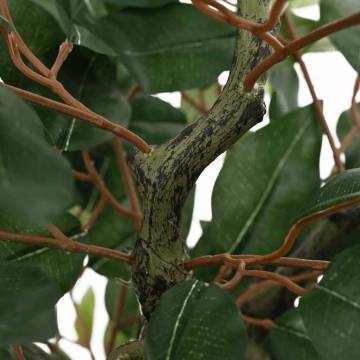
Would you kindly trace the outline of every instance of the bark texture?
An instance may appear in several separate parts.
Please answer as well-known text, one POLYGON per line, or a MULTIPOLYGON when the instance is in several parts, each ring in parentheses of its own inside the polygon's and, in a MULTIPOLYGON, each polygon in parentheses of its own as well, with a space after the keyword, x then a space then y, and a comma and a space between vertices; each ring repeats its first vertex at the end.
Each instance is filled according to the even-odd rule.
MULTIPOLYGON (((229 79, 223 91, 211 109, 197 121, 187 127, 171 141, 154 149, 148 154, 136 154, 131 161, 139 191, 142 196, 144 218, 133 254, 133 279, 144 314, 148 319, 163 292, 187 278, 188 274, 184 269, 184 262, 187 258, 184 240, 180 237, 179 230, 181 211, 188 195, 199 175, 208 164, 225 151, 253 126, 262 120, 265 110, 263 99, 263 88, 261 83, 250 93, 245 92, 242 85, 245 75, 260 61, 270 53, 269 47, 256 37, 245 31, 240 31, 237 43, 235 57, 229 79)), ((244 0, 239 3, 241 14, 245 17, 258 22, 264 22, 268 13, 269 0, 244 0)))

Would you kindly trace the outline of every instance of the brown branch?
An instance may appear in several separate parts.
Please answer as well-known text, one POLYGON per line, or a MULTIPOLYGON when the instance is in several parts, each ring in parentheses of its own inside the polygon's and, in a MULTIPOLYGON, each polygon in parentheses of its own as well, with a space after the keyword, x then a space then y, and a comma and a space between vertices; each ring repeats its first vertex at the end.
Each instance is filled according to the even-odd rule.
MULTIPOLYGON (((79 119, 87 121, 105 130, 110 131, 116 135, 127 140, 139 148, 142 152, 149 153, 152 149, 144 140, 135 134, 123 127, 113 123, 92 111, 70 94, 56 78, 56 76, 62 64, 71 50, 71 45, 66 42, 61 48, 58 56, 51 70, 46 67, 28 48, 20 35, 17 31, 11 17, 6 0, 0 0, 0 9, 4 18, 12 24, 14 30, 10 33, 2 26, 1 31, 6 42, 11 59, 19 71, 35 82, 49 89, 56 94, 70 107, 65 108, 68 114, 74 114, 75 110, 80 111, 79 119), (39 70, 41 74, 37 73, 25 64, 22 59, 21 54, 23 54, 35 68, 39 70)), ((21 89, 17 89, 9 86, 12 90, 16 90, 17 94, 29 101, 56 111, 60 108, 64 109, 61 104, 21 89)), ((78 118, 75 114, 73 117, 78 118)))
MULTIPOLYGON (((273 280, 264 281, 252 285, 245 291, 237 297, 236 302, 239 307, 245 303, 251 300, 257 296, 265 290, 274 287, 284 287, 283 283, 280 283, 273 280)), ((312 280, 316 280, 323 272, 316 271, 314 272, 308 272, 302 273, 294 276, 290 276, 287 278, 296 283, 312 280)))
POLYGON ((218 284, 219 287, 226 291, 230 291, 234 289, 240 282, 242 278, 245 274, 245 262, 242 260, 241 260, 235 273, 235 274, 231 280, 224 284, 218 284))
MULTIPOLYGON (((185 268, 188 272, 198 267, 213 265, 221 265, 226 262, 237 266, 240 260, 256 259, 257 255, 240 255, 220 254, 215 255, 209 255, 203 256, 189 260, 185 264, 185 268)), ((318 270, 323 271, 328 267, 329 263, 328 261, 314 260, 301 259, 293 258, 287 258, 281 257, 276 259, 266 260, 262 261, 262 264, 267 265, 281 266, 288 267, 298 267, 306 269, 318 270)))
POLYGON ((278 63, 284 60, 289 56, 293 54, 297 51, 312 43, 330 35, 333 33, 338 32, 347 28, 360 24, 360 13, 356 13, 325 25, 304 36, 285 45, 281 51, 277 51, 273 54, 269 56, 260 63, 254 67, 252 71, 247 76, 244 82, 244 87, 246 91, 251 91, 259 77, 273 66, 278 63))
POLYGON ((26 359, 23 352, 22 347, 18 345, 13 345, 13 349, 15 357, 16 360, 26 360, 26 359))
POLYGON ((201 104, 194 100, 194 98, 189 95, 184 91, 181 91, 181 95, 182 97, 188 104, 201 113, 205 113, 206 112, 206 108, 201 104))
POLYGON ((93 180, 91 176, 89 174, 78 171, 73 171, 74 178, 79 181, 86 182, 93 182, 93 180))
POLYGON ((345 152, 357 135, 359 134, 360 130, 360 116, 357 110, 356 99, 357 93, 359 92, 360 84, 360 75, 358 74, 355 82, 354 87, 353 93, 351 101, 351 115, 354 126, 353 127, 342 141, 339 151, 341 152, 345 152))
POLYGON ((129 92, 127 96, 127 100, 130 102, 132 102, 136 95, 140 92, 141 88, 138 84, 137 84, 133 86, 129 92))
POLYGON ((56 79, 59 72, 63 64, 73 49, 73 44, 69 42, 66 39, 60 47, 58 55, 50 71, 49 77, 53 79, 56 79))
POLYGON ((142 215, 138 198, 135 187, 126 159, 122 144, 120 140, 115 137, 112 142, 114 151, 120 170, 122 174, 125 185, 130 202, 133 214, 136 214, 136 218, 134 215, 134 220, 135 228, 139 230, 140 224, 141 226, 142 215))
POLYGON ((347 202, 340 205, 335 206, 331 208, 316 214, 308 216, 300 220, 295 224, 291 228, 283 243, 280 248, 266 255, 256 255, 251 258, 245 260, 246 264, 259 264, 268 263, 281 257, 285 255, 290 252, 294 245, 297 237, 302 229, 307 225, 327 216, 331 215, 343 210, 354 207, 360 204, 360 199, 356 199, 347 202))
MULTIPOLYGON (((344 171, 344 165, 340 157, 340 153, 337 148, 333 137, 329 128, 326 120, 324 114, 323 108, 321 103, 317 96, 315 89, 305 63, 302 58, 300 51, 296 51, 293 55, 299 64, 305 79, 313 100, 314 107, 320 121, 323 131, 327 137, 332 151, 336 166, 340 174, 344 171)), ((289 32, 290 36, 293 41, 297 40, 297 36, 294 24, 292 20, 291 15, 287 12, 285 12, 284 17, 285 23, 289 32)))
POLYGON ((115 346, 115 344, 116 336, 120 328, 121 316, 124 306, 126 298, 128 291, 128 286, 124 284, 122 284, 119 290, 117 301, 115 308, 114 316, 113 321, 113 325, 111 331, 110 339, 106 349, 106 354, 109 355, 113 350, 115 346))
POLYGON ((270 319, 259 319, 251 317, 246 315, 242 315, 242 320, 243 320, 245 324, 262 328, 269 329, 273 327, 274 326, 274 322, 270 319))
POLYGON ((64 242, 63 239, 45 237, 25 235, 14 233, 0 231, 0 240, 7 241, 11 241, 25 244, 50 248, 59 249, 74 253, 81 253, 93 256, 106 258, 117 261, 121 261, 130 264, 132 260, 131 256, 125 253, 107 248, 102 247, 89 244, 85 244, 74 241, 70 239, 64 242))
POLYGON ((87 230, 91 228, 95 223, 103 211, 107 203, 107 199, 105 195, 103 194, 102 194, 98 203, 87 222, 82 225, 82 229, 85 230, 87 230))
POLYGON ((84 162, 88 172, 92 178, 94 184, 100 192, 104 195, 111 206, 117 211, 125 216, 134 220, 138 219, 138 214, 131 210, 129 210, 119 203, 116 199, 111 193, 104 183, 101 177, 98 173, 93 163, 87 150, 83 150, 82 153, 84 162))
POLYGON ((67 105, 47 98, 22 89, 17 88, 8 84, 4 84, 8 89, 13 91, 21 97, 31 103, 70 117, 90 123, 98 128, 112 132, 115 135, 127 140, 136 146, 141 152, 148 152, 152 149, 138 136, 127 129, 119 125, 113 123, 100 115, 77 108, 73 106, 67 105))

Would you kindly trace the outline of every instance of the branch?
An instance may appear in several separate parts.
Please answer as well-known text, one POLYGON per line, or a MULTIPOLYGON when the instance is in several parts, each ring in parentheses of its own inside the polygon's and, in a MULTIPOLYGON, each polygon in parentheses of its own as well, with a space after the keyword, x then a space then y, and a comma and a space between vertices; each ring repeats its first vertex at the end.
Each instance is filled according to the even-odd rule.
MULTIPOLYGON (((144 314, 148 317, 161 295, 157 289, 164 291, 186 278, 188 274, 184 267, 184 262, 187 257, 183 241, 179 232, 182 208, 197 178, 206 166, 231 146, 254 125, 262 120, 265 111, 263 101, 264 90, 261 85, 248 94, 242 85, 247 73, 271 51, 268 45, 250 33, 241 31, 238 38, 235 57, 228 81, 214 105, 195 122, 189 125, 171 141, 156 148, 149 154, 136 154, 130 162, 138 185, 138 189, 143 198, 144 217, 138 240, 134 248, 133 279, 139 292, 144 314)), ((244 16, 259 21, 267 15, 270 1, 243 0, 240 5, 244 16)))
POLYGON ((53 238, 45 237, 24 235, 15 233, 0 231, 0 240, 7 241, 11 241, 31 245, 44 247, 64 250, 69 252, 76 253, 81 253, 93 256, 106 258, 117 261, 121 261, 130 264, 132 260, 131 256, 125 253, 107 248, 102 247, 93 245, 80 243, 75 241, 68 238, 65 242, 62 237, 56 238, 58 237, 53 238))
POLYGON ((347 28, 360 24, 360 12, 355 14, 351 15, 323 26, 317 29, 305 36, 291 42, 284 46, 282 50, 276 52, 268 57, 262 62, 257 65, 251 72, 249 72, 244 82, 244 86, 247 91, 250 91, 262 74, 269 70, 272 66, 284 60, 289 56, 293 54, 297 51, 312 43, 330 35, 333 33, 338 32, 347 28))
POLYGON ((26 360, 21 346, 17 345, 14 345, 13 348, 14 353, 16 360, 26 360))
MULTIPOLYGON (((320 101, 317 96, 315 89, 305 63, 302 58, 300 50, 293 53, 295 58, 299 64, 307 84, 310 92, 313 99, 314 107, 320 121, 323 131, 326 135, 333 153, 334 160, 338 170, 341 174, 344 170, 344 165, 340 157, 340 153, 335 144, 333 137, 326 121, 322 105, 320 101)), ((292 40, 296 40, 297 36, 296 32, 290 13, 285 12, 284 17, 287 28, 290 34, 292 40)))

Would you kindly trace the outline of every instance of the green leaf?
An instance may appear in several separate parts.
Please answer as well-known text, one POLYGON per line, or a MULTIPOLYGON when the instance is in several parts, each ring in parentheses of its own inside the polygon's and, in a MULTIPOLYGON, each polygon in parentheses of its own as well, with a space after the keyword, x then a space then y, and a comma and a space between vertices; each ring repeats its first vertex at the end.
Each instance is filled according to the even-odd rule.
POLYGON ((75 329, 77 333, 78 339, 79 344, 86 347, 90 343, 92 335, 93 327, 94 314, 95 304, 95 296, 92 288, 89 288, 83 297, 81 301, 77 306, 77 316, 75 322, 75 329))
POLYGON ((282 115, 284 115, 289 112, 298 108, 298 100, 299 82, 297 74, 293 66, 292 62, 287 62, 282 64, 271 69, 269 79, 271 85, 272 93, 269 111, 270 120, 278 118, 282 115))
MULTIPOLYGON (((111 48, 121 59, 144 91, 152 93, 199 87, 207 85, 215 80, 220 73, 230 67, 235 45, 235 30, 231 27, 215 22, 201 14, 192 6, 184 4, 174 4, 159 8, 142 10, 136 9, 130 9, 102 18, 94 24, 86 24, 87 28, 111 48)), ((89 46, 83 41, 82 45, 89 46)))
POLYGON ((46 226, 51 223, 73 203, 74 187, 72 171, 67 161, 50 146, 45 140, 41 122, 34 112, 25 102, 9 91, 4 86, 0 86, 0 211, 25 224, 36 226, 46 226))
MULTIPOLYGON (((360 72, 360 26, 354 26, 346 30, 334 34, 329 37, 336 47, 341 52, 356 71, 360 72)), ((327 0, 325 1, 321 1, 320 6, 320 23, 323 25, 341 18, 355 13, 360 11, 359 3, 358 0, 344 0, 340 1, 336 0, 327 0)))
POLYGON ((345 203, 355 200, 360 200, 360 169, 346 170, 343 174, 334 177, 324 186, 320 190, 313 198, 307 207, 302 211, 301 218, 318 214, 345 203))
POLYGON ((310 197, 320 187, 319 168, 319 158, 322 135, 312 105, 311 105, 288 114, 282 118, 272 122, 264 128, 243 138, 227 155, 224 166, 216 182, 212 198, 213 220, 206 228, 195 251, 196 255, 212 253, 229 252, 238 252, 240 246, 242 252, 249 253, 264 254, 277 248, 282 242, 293 223, 294 218, 310 197))
MULTIPOLYGON (((104 56, 95 53, 83 48, 76 47, 69 59, 64 65, 61 72, 60 80, 71 93, 74 96, 92 110, 107 118, 114 123, 127 127, 129 123, 131 112, 130 105, 124 96, 114 80, 116 76, 116 65, 104 56)), ((99 129, 92 125, 85 122, 67 117, 45 110, 38 110, 52 142, 60 149, 67 151, 73 151, 92 148, 109 140, 114 136, 111 132, 99 129)))
POLYGON ((3 346, 14 344, 25 344, 37 341, 44 341, 52 337, 56 334, 57 330, 55 310, 55 305, 61 295, 59 289, 54 285, 50 279, 35 266, 14 264, 10 262, 0 262, 0 286, 1 290, 0 295, 0 345, 3 346))
POLYGON ((274 325, 271 329, 268 338, 267 336, 267 341, 272 357, 277 360, 288 360, 290 353, 292 360, 320 360, 320 357, 314 348, 309 337, 298 309, 291 309, 275 320, 274 325))
POLYGON ((186 119, 184 113, 180 110, 175 108, 169 104, 157 98, 147 95, 140 95, 135 98, 132 103, 132 113, 130 129, 152 145, 159 145, 169 140, 174 137, 183 129, 186 124, 186 119))
POLYGON ((358 335, 360 331, 360 288, 358 285, 360 281, 360 275, 358 269, 358 263, 360 255, 360 246, 356 246, 343 252, 337 256, 325 274, 324 278, 316 288, 301 299, 299 309, 301 313, 310 338, 314 346, 323 359, 329 360, 342 359, 356 359, 360 358, 360 348, 358 345, 358 335))
POLYGON ((178 2, 178 0, 104 0, 107 4, 115 6, 116 8, 129 7, 158 7, 163 6, 167 4, 174 3, 178 2))
POLYGON ((188 281, 177 285, 163 294, 158 305, 152 315, 148 327, 148 331, 145 338, 145 355, 147 360, 175 360, 179 359, 195 360, 205 358, 209 360, 215 359, 230 360, 236 359, 238 360, 245 359, 246 333, 245 327, 241 320, 239 312, 231 296, 215 285, 209 285, 196 281, 188 281))
MULTIPOLYGON (((360 137, 358 134, 353 140, 348 148, 347 148, 345 153, 346 157, 346 165, 345 163, 347 169, 358 168, 360 167, 360 137)), ((347 111, 342 113, 339 119, 337 126, 337 134, 341 142, 351 130, 354 126, 351 116, 351 111, 347 111)), ((357 110, 360 114, 360 104, 357 104, 357 110)))
MULTIPOLYGON (((64 294, 73 287, 80 273, 85 255, 69 253, 62 250, 57 250, 46 248, 41 248, 34 246, 21 244, 13 242, 0 241, 0 260, 9 261, 20 265, 25 264, 37 266, 43 272, 57 284, 64 294)), ((33 228, 24 227, 3 214, 0 217, 0 229, 3 231, 32 235, 51 237, 53 236, 45 229, 33 228)), ((78 220, 69 214, 65 214, 55 222, 56 226, 64 232, 68 236, 79 241, 84 240, 85 238, 79 224, 78 220)))

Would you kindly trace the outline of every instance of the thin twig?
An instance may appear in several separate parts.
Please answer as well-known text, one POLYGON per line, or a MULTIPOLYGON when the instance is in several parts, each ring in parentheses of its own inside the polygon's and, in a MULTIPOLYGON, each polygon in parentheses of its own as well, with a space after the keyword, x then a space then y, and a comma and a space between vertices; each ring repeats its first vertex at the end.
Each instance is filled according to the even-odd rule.
POLYGON ((122 144, 120 140, 115 137, 112 142, 114 151, 125 185, 130 202, 132 211, 137 216, 134 217, 134 221, 136 229, 139 229, 140 225, 141 225, 142 215, 138 198, 135 187, 129 168, 127 164, 125 155, 122 144))
POLYGON ((101 214, 105 208, 105 207, 107 203, 107 199, 105 195, 103 194, 102 193, 99 201, 96 207, 92 213, 90 217, 87 221, 87 222, 82 225, 82 229, 84 230, 88 230, 89 229, 94 225, 101 214))
POLYGON ((15 357, 16 360, 26 360, 26 359, 23 352, 22 347, 18 345, 13 345, 13 349, 15 357))
MULTIPOLYGON (((267 280, 259 283, 256 283, 252 285, 245 291, 237 297, 236 302, 239 307, 245 303, 251 300, 257 296, 265 290, 274 287, 282 287, 285 285, 282 283, 271 280, 267 280)), ((323 272, 316 271, 314 272, 308 272, 302 273, 294 276, 290 276, 287 278, 296 283, 317 279, 323 272)))
POLYGON ((106 354, 109 355, 113 350, 115 346, 115 344, 116 336, 120 328, 121 316, 125 303, 126 298, 128 291, 128 287, 126 284, 122 284, 120 287, 114 313, 113 324, 111 331, 110 339, 106 349, 106 354))
POLYGON ((138 219, 138 214, 133 211, 126 208, 118 202, 115 198, 111 193, 104 183, 101 177, 98 173, 93 163, 87 150, 83 150, 82 153, 84 162, 88 172, 92 178, 94 184, 100 192, 104 195, 111 206, 117 211, 127 217, 133 219, 138 219))
POLYGON ((251 91, 259 77, 273 66, 278 63, 284 60, 289 56, 293 54, 297 51, 312 43, 330 35, 333 33, 338 32, 347 28, 360 24, 360 13, 356 13, 325 25, 304 36, 285 45, 281 51, 282 52, 276 51, 274 54, 270 55, 257 65, 249 72, 244 81, 244 89, 247 91, 251 91))
MULTIPOLYGON (((302 71, 313 100, 314 107, 320 121, 323 131, 327 137, 332 151, 336 166, 340 174, 344 171, 344 165, 340 157, 340 153, 337 148, 333 137, 326 121, 322 105, 317 95, 309 73, 305 63, 302 58, 300 50, 293 54, 299 64, 302 71)), ((285 23, 289 32, 292 41, 297 40, 297 36, 294 24, 292 20, 291 15, 287 12, 285 12, 284 17, 285 23)))
POLYGON ((205 113, 206 111, 206 107, 203 106, 203 104, 197 102, 194 98, 189 95, 184 91, 181 91, 182 98, 191 106, 201 113, 205 113))
POLYGON ((64 250, 69 252, 76 253, 81 253, 93 256, 107 258, 112 260, 121 261, 130 264, 132 260, 131 256, 123 252, 111 249, 93 245, 80 243, 72 240, 64 242, 62 239, 53 238, 36 236, 24 235, 16 233, 0 231, 0 240, 6 241, 10 241, 44 247, 64 250))
POLYGON ((243 320, 245 324, 249 325, 263 328, 268 329, 272 328, 274 326, 274 322, 270 319, 259 319, 251 317, 246 315, 242 315, 242 320, 243 320))

